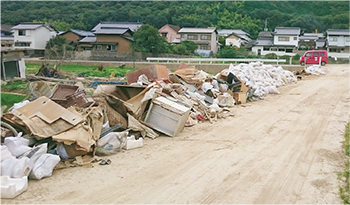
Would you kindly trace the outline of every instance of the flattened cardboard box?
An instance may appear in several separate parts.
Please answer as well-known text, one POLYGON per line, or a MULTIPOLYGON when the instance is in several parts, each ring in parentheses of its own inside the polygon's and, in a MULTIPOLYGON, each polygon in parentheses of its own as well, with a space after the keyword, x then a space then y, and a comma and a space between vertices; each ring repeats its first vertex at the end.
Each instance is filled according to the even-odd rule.
POLYGON ((47 138, 65 131, 74 127, 83 120, 82 116, 75 112, 74 113, 67 109, 66 109, 44 96, 43 96, 12 112, 14 115, 22 120, 36 138, 39 139, 47 138))

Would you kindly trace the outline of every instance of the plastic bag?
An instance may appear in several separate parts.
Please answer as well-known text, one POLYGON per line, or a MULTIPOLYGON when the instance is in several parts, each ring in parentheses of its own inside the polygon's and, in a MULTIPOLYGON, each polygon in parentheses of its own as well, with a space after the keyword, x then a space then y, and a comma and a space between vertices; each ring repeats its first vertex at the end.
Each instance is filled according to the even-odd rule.
POLYGON ((128 134, 127 130, 126 132, 112 132, 103 137, 98 140, 97 145, 96 155, 109 155, 114 154, 118 152, 124 147, 126 143, 126 139, 128 134))
POLYGON ((21 133, 16 137, 6 137, 4 143, 6 145, 13 156, 17 157, 30 150, 32 149, 29 146, 29 140, 22 137, 21 138, 21 133))
POLYGON ((4 176, 8 176, 14 178, 21 178, 24 176, 28 176, 29 172, 30 172, 29 163, 29 158, 25 157, 24 158, 18 159, 14 158, 10 158, 5 160, 1 163, 1 175, 4 176))
POLYGON ((34 167, 29 176, 30 179, 35 179, 39 180, 45 177, 47 177, 51 176, 54 168, 60 161, 60 157, 58 155, 48 154, 42 154, 37 160, 34 165, 34 167))
POLYGON ((15 158, 11 153, 6 145, 1 145, 1 162, 7 159, 14 158, 15 158))

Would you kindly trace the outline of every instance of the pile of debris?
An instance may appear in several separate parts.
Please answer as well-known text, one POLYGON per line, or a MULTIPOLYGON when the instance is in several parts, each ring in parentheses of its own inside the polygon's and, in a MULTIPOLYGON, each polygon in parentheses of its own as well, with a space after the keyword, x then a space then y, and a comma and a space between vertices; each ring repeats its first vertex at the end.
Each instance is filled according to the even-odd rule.
MULTIPOLYGON (((103 164, 110 164, 111 160, 97 157, 115 154, 122 149, 127 150, 143 146, 143 141, 146 137, 154 139, 163 134, 172 137, 178 135, 185 126, 191 126, 204 121, 214 122, 221 118, 226 118, 233 115, 229 108, 239 104, 244 104, 248 100, 257 100, 268 94, 274 94, 279 93, 277 87, 296 81, 296 77, 289 71, 284 70, 280 67, 258 63, 233 65, 214 76, 189 65, 181 64, 175 72, 171 73, 165 65, 152 65, 127 74, 126 77, 127 85, 119 84, 99 84, 90 96, 83 86, 64 84, 57 83, 52 90, 43 80, 30 83, 31 99, 16 104, 6 113, 1 118, 3 123, 8 126, 2 126, 1 162, 2 176, 8 179, 39 179, 51 176, 53 169, 75 166, 85 166, 92 167, 94 161, 103 164)), ((12 198, 20 193, 10 195, 2 194, 4 198, 12 198)))

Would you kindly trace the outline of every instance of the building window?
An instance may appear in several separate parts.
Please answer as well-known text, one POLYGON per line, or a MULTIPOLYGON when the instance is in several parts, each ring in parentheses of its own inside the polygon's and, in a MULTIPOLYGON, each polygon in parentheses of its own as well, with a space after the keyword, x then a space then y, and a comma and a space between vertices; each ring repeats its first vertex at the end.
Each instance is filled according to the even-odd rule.
POLYGON ((345 37, 345 41, 348 42, 350 42, 350 37, 345 37))
POLYGON ((272 48, 269 50, 273 51, 277 51, 277 48, 272 48))
POLYGON ((271 49, 268 47, 263 47, 263 51, 269 51, 271 49))
POLYGON ((15 47, 30 47, 30 43, 28 42, 16 42, 15 45, 15 47))
POLYGON ((278 37, 278 41, 289 41, 289 37, 278 37))
POLYGON ((336 42, 337 41, 337 37, 329 37, 329 41, 332 42, 336 42))
POLYGON ((18 36, 26 36, 26 30, 18 30, 18 36))
POLYGON ((186 36, 183 34, 182 33, 180 37, 183 38, 186 36))
POLYGON ((211 40, 211 36, 209 35, 201 35, 201 40, 211 40))
POLYGON ((197 40, 198 38, 198 36, 196 35, 189 34, 187 37, 188 40, 197 40))
POLYGON ((162 37, 165 37, 166 39, 167 33, 161 33, 162 37))
POLYGON ((96 50, 102 50, 102 45, 96 45, 96 50))
POLYGON ((284 53, 285 49, 286 48, 278 48, 278 51, 283 51, 284 53))
POLYGON ((106 49, 107 47, 107 51, 115 51, 116 49, 116 45, 107 45, 106 49))
POLYGON ((208 46, 206 45, 201 45, 200 48, 202 50, 208 50, 208 46))
POLYGON ((286 49, 286 53, 293 53, 293 49, 286 49))
POLYGON ((297 37, 294 37, 293 40, 296 41, 297 39, 297 37))

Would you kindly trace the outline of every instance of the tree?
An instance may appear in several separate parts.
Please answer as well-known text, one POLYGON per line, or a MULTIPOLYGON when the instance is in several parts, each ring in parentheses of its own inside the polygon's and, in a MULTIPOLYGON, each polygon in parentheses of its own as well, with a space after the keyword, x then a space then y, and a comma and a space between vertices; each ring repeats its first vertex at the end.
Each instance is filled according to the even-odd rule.
POLYGON ((166 42, 164 38, 160 36, 160 35, 157 28, 148 24, 144 24, 133 34, 134 41, 132 45, 132 49, 135 51, 141 52, 160 53, 164 53, 166 50, 166 42))
POLYGON ((237 55, 236 50, 231 46, 224 46, 216 55, 217 58, 235 58, 237 55))
POLYGON ((57 69, 59 69, 62 63, 65 59, 69 58, 67 51, 73 51, 74 49, 74 47, 69 45, 66 43, 66 39, 62 36, 55 36, 55 37, 50 39, 47 43, 45 48, 46 50, 45 54, 45 58, 48 59, 54 58, 59 60, 58 62, 57 69))

